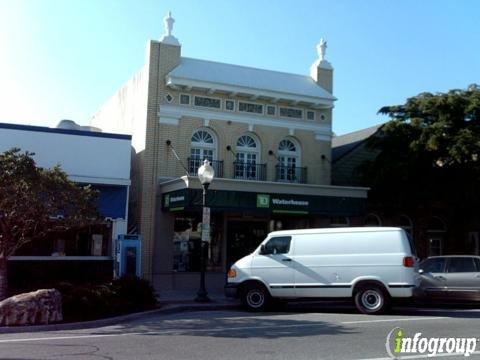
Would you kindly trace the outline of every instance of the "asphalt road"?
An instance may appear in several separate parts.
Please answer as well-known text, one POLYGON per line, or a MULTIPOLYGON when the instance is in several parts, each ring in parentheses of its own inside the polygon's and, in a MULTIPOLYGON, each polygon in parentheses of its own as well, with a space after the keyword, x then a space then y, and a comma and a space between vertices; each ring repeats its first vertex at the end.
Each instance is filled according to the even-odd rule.
MULTIPOLYGON (((240 311, 189 312, 167 315, 156 315, 142 318, 112 326, 80 330, 9 334, 0 335, 0 359, 130 359, 194 359, 198 360, 231 359, 389 359, 385 344, 387 336, 395 327, 401 327, 405 335, 412 336, 417 332, 422 332, 421 337, 455 337, 480 338, 480 309, 452 309, 445 310, 396 308, 390 315, 370 316, 358 314, 353 308, 345 307, 327 309, 322 306, 309 305, 308 307, 291 307, 287 311, 256 314, 240 311)), ((469 359, 480 359, 480 339, 475 352, 469 359)), ((410 353, 406 358, 415 359, 428 357, 410 353)), ((461 354, 454 356, 441 356, 441 358, 465 358, 461 354)))

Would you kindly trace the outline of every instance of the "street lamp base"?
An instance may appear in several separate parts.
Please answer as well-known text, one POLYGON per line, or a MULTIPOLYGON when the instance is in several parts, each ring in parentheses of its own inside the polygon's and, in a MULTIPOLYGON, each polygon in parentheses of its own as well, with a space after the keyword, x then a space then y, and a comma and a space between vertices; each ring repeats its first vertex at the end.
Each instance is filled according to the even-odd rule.
POLYGON ((195 298, 195 302, 204 303, 211 302, 211 300, 208 296, 208 293, 205 291, 201 291, 201 290, 197 292, 197 297, 195 298))

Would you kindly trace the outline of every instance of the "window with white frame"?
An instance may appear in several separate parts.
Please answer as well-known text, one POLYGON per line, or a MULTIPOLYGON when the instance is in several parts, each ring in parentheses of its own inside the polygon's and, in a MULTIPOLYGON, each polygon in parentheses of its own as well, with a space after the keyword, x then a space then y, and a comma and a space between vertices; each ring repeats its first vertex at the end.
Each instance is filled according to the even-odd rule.
POLYGON ((190 95, 186 94, 181 94, 180 97, 180 104, 183 105, 190 105, 190 95))
POLYGON ((254 103, 243 102, 239 102, 239 106, 238 111, 242 112, 246 112, 259 114, 263 114, 263 105, 254 103))
POLYGON ((230 111, 235 111, 235 101, 233 100, 226 100, 225 103, 225 110, 230 111))
POLYGON ((285 107, 280 107, 280 116, 285 117, 292 118, 296 118, 300 119, 303 118, 303 110, 297 108, 285 107))
POLYGON ((219 98, 215 98, 202 96, 195 96, 194 99, 194 104, 195 106, 213 108, 220 109, 221 107, 221 101, 219 98))
POLYGON ((276 106, 272 105, 268 105, 266 106, 267 114, 267 115, 271 116, 275 116, 276 114, 276 106))
POLYGON ((278 152, 278 161, 279 161, 277 173, 277 180, 281 181, 292 182, 296 182, 301 179, 300 156, 300 150, 297 144, 291 139, 284 139, 279 143, 278 152))
POLYGON ((254 137, 250 135, 243 135, 237 140, 236 147, 235 176, 235 178, 251 180, 258 180, 259 172, 257 166, 260 160, 260 150, 258 141, 254 137))
POLYGON ((307 120, 315 120, 315 112, 313 111, 307 111, 307 120))
POLYGON ((201 129, 196 131, 193 135, 191 139, 191 148, 189 166, 189 171, 191 175, 196 174, 198 169, 203 163, 205 159, 211 161, 215 160, 216 156, 216 139, 213 133, 206 129, 201 129))

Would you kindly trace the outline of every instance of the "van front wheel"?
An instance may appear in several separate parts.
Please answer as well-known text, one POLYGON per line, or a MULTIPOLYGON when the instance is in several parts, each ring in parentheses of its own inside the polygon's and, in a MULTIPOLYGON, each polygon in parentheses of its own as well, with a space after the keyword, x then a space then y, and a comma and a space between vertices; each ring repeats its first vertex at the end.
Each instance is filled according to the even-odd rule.
POLYGON ((267 307, 270 300, 270 296, 268 292, 262 285, 256 284, 248 284, 243 290, 241 294, 241 299, 243 304, 248 310, 253 311, 264 311, 267 307))
POLYGON ((384 313, 387 309, 389 304, 389 300, 385 292, 381 287, 374 285, 370 285, 368 286, 364 286, 358 289, 355 294, 354 298, 357 309, 361 312, 365 314, 380 314, 384 313))

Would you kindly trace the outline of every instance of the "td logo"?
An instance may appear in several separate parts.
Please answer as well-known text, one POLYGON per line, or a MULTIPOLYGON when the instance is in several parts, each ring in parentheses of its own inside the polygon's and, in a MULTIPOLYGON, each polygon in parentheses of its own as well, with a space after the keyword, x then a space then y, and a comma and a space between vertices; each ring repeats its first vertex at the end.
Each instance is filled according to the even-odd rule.
POLYGON ((270 206, 270 195, 264 194, 257 194, 257 208, 269 208, 270 206))

